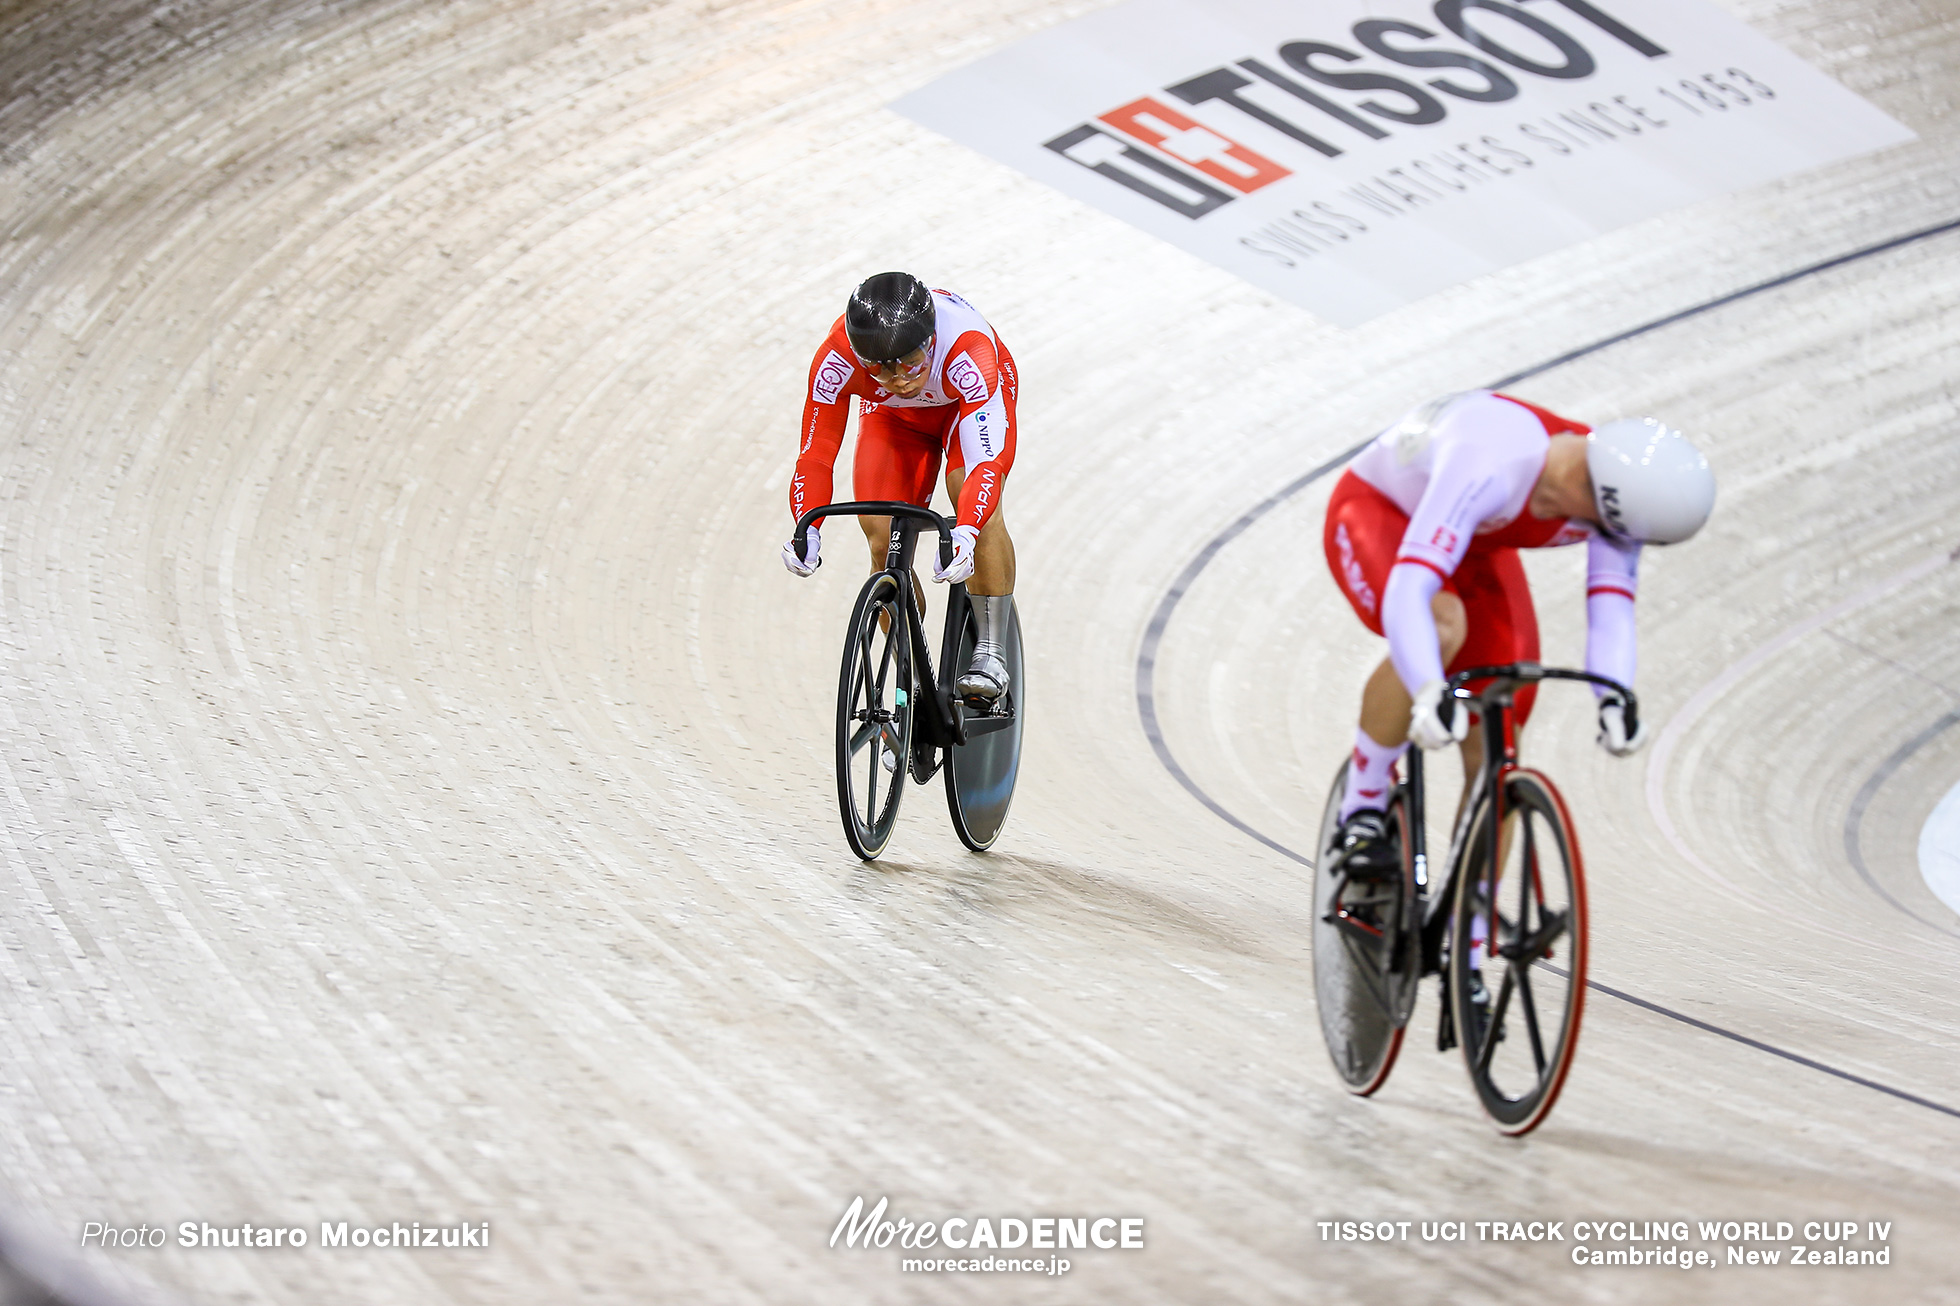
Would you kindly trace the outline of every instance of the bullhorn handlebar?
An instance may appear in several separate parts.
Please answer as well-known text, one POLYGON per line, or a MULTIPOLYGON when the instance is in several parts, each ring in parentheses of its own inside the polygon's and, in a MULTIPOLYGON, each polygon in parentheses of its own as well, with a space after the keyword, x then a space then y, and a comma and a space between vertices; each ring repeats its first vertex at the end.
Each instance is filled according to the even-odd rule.
POLYGON ((952 563, 951 521, 932 509, 911 503, 896 501, 855 501, 831 504, 809 510, 797 519, 793 538, 798 558, 807 560, 808 528, 824 517, 836 515, 871 516, 909 518, 930 524, 936 529, 939 539, 939 566, 942 571, 952 563))
POLYGON ((1468 700, 1480 698, 1481 694, 1470 694, 1462 687, 1471 681, 1487 679, 1497 682, 1483 693, 1503 691, 1520 685, 1555 679, 1585 682, 1603 687, 1623 700, 1625 725, 1629 737, 1638 730, 1638 701, 1633 689, 1610 678, 1588 672, 1544 666, 1535 662, 1518 662, 1509 664, 1469 668, 1449 676, 1447 684, 1454 697, 1468 700))

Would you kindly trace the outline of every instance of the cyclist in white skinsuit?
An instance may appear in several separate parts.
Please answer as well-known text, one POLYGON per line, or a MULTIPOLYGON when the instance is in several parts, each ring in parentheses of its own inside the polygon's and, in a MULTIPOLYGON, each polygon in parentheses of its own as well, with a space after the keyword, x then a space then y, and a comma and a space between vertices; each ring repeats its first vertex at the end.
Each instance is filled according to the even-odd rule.
MULTIPOLYGON (((1330 568, 1357 615, 1373 631, 1389 638, 1389 654, 1367 683, 1343 800, 1336 854, 1350 873, 1387 873, 1398 855, 1390 844, 1382 812, 1395 764, 1411 740, 1428 749, 1459 742, 1468 776, 1481 761, 1481 743, 1464 711, 1444 715, 1445 675, 1466 667, 1539 659, 1537 621, 1517 549, 1588 543, 1588 670, 1631 685, 1637 660, 1633 606, 1641 545, 1678 542, 1696 533, 1713 507, 1714 483, 1705 460, 1684 436, 1649 418, 1614 421, 1596 430, 1509 396, 1477 390, 1425 404, 1382 433, 1349 467, 1330 499, 1323 538, 1330 568)), ((1599 743, 1617 756, 1634 752, 1646 741, 1644 723, 1629 737, 1621 698, 1601 691, 1599 743)), ((1536 690, 1528 686, 1517 694, 1516 725, 1528 720, 1536 690)))

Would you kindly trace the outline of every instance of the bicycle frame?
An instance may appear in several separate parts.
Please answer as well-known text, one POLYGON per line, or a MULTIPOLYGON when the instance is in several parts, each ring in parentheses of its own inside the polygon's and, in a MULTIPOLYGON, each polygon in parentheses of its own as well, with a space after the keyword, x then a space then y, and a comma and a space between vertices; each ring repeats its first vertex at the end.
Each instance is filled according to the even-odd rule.
POLYGON ((1623 697, 1629 734, 1638 727, 1638 701, 1632 689, 1605 676, 1544 666, 1533 661, 1465 669, 1448 678, 1449 696, 1460 712, 1475 707, 1482 719, 1483 758, 1479 771, 1467 788, 1450 842, 1447 862, 1453 871, 1437 893, 1429 893, 1425 814, 1424 758, 1421 748, 1411 749, 1407 755, 1406 800, 1408 804, 1412 857, 1418 893, 1426 898, 1421 929, 1425 973, 1440 967, 1441 941, 1454 888, 1454 868, 1461 863, 1462 842, 1483 798, 1488 798, 1494 812, 1488 830, 1490 865, 1501 864, 1504 776, 1519 767, 1516 733, 1509 717, 1517 687, 1547 680, 1569 680, 1597 684, 1623 697), (1481 679, 1492 683, 1473 695, 1464 686, 1481 679))
POLYGON ((964 583, 950 585, 940 668, 944 668, 944 679, 935 669, 924 632, 924 614, 912 576, 913 557, 921 524, 935 527, 939 538, 939 557, 941 569, 952 563, 951 521, 930 508, 896 501, 858 501, 830 504, 806 512, 797 520, 794 539, 799 557, 807 550, 809 526, 828 516, 883 516, 892 519, 884 573, 891 576, 906 598, 906 643, 920 673, 917 683, 931 686, 933 711, 914 716, 915 731, 924 726, 921 741, 935 749, 965 744, 967 732, 960 713, 954 710, 951 679, 958 651, 954 646, 969 600, 964 583))
POLYGON ((1587 681, 1613 691, 1631 731, 1638 731, 1637 704, 1630 690, 1605 677, 1522 662, 1468 669, 1450 678, 1441 714, 1475 710, 1482 715, 1481 758, 1451 829, 1445 874, 1437 880, 1427 846, 1425 755, 1410 753, 1385 811, 1402 854, 1400 866, 1350 869, 1341 850, 1340 806, 1351 761, 1341 765, 1323 808, 1315 870, 1314 969, 1320 1024, 1335 1071, 1354 1095, 1370 1096, 1384 1084, 1400 1052, 1422 977, 1438 973, 1442 997, 1437 1049, 1460 1047, 1482 1107, 1502 1132, 1515 1135, 1535 1129, 1555 1104, 1572 1062, 1586 993, 1587 920, 1583 862, 1569 813, 1551 778, 1521 763, 1512 711, 1517 688, 1550 679, 1587 681), (1556 945, 1566 967, 1549 964, 1556 945), (1504 1052, 1508 1027, 1519 1036, 1504 1052))

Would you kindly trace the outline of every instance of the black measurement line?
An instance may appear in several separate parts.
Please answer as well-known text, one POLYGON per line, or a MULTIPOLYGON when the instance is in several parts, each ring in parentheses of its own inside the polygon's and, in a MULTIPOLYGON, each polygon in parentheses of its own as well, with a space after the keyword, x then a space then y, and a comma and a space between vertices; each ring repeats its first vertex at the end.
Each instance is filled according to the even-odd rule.
POLYGON ((1960 935, 1960 931, 1927 919, 1902 903, 1881 885, 1871 873, 1863 858, 1861 838, 1864 815, 1879 789, 1920 749, 1960 722, 1960 710, 1946 714, 1898 749, 1868 778, 1855 797, 1844 824, 1843 839, 1847 855, 1857 873, 1869 888, 1891 906, 1916 921, 1949 936, 1960 935))
MULTIPOLYGON (((1959 1119, 1959 1110, 1846 1071, 1685 1014, 1589 979, 1586 987, 1662 1016, 1823 1073, 1959 1119)), ((1542 961, 1540 965, 1569 981, 1570 973, 1542 961)))

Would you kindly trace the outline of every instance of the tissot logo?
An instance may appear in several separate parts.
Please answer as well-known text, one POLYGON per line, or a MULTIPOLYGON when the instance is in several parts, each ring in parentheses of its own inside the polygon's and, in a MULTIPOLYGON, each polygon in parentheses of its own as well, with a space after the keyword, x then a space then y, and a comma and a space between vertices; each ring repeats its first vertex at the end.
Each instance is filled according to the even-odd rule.
POLYGON ((1721 0, 1115 0, 945 75, 896 103, 899 111, 1036 179, 1339 324, 1353 326, 1424 296, 1667 211, 1913 139, 1912 132, 1735 17, 1721 0))
MULTIPOLYGON (((1213 105, 1277 132, 1303 150, 1328 159, 1387 141, 1403 129, 1433 127, 1450 121, 1450 106, 1498 104, 1519 97, 1521 83, 1511 74, 1572 82, 1593 76, 1599 63, 1582 39, 1616 41, 1653 60, 1669 53, 1662 45, 1586 0, 1553 0, 1567 12, 1564 26, 1506 0, 1434 0, 1435 20, 1469 50, 1456 48, 1441 33, 1412 22, 1367 17, 1349 28, 1355 47, 1319 40, 1286 40, 1273 51, 1285 72, 1254 56, 1174 82, 1163 89, 1189 106, 1213 105), (1371 64, 1363 50, 1389 65, 1422 71, 1453 70, 1443 76, 1395 75, 1371 64)), ((1043 142, 1048 150, 1194 221, 1293 173, 1290 168, 1147 95, 1043 142)), ((1592 110, 1613 119, 1616 106, 1604 102, 1592 110)), ((1473 163, 1452 160, 1443 167, 1475 167, 1473 163)))

